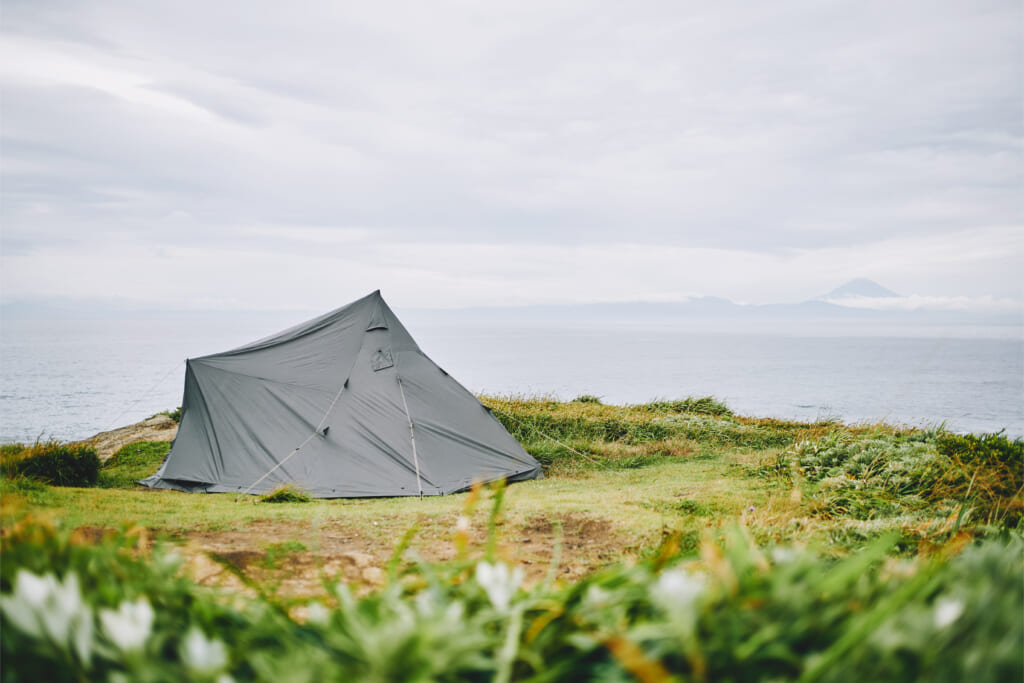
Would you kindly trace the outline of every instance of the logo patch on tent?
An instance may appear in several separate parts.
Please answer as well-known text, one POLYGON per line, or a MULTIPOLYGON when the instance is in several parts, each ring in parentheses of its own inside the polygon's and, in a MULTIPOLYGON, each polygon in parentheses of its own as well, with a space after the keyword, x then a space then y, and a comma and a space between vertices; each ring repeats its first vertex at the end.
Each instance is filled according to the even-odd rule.
POLYGON ((378 371, 387 368, 392 367, 394 363, 390 349, 378 349, 371 360, 371 366, 374 371, 378 371))

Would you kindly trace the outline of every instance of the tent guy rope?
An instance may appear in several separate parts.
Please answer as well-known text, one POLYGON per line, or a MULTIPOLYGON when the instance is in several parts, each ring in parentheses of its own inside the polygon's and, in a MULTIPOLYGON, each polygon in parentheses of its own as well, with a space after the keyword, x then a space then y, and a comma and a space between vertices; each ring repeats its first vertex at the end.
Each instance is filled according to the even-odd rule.
POLYGON ((418 490, 421 498, 423 495, 423 490, 419 462, 417 454, 414 427, 410 412, 409 411, 402 381, 400 376, 397 376, 397 379, 403 403, 403 407, 407 417, 409 425, 411 445, 417 480, 418 490))
POLYGON ((348 384, 348 379, 342 385, 324 414, 319 423, 308 437, 292 451, 289 455, 284 458, 243 491, 235 497, 234 502, 237 502, 242 496, 247 494, 267 477, 283 465, 295 455, 317 435, 324 427, 326 421, 348 384))

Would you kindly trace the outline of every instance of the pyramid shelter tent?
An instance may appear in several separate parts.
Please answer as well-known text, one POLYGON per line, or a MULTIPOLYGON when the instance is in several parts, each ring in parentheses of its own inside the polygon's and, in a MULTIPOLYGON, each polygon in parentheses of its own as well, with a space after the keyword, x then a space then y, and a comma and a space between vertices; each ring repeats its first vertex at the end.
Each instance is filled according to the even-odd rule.
POLYGON ((476 481, 486 482, 504 478, 515 481, 542 477, 540 466, 473 395, 426 357, 377 291, 346 306, 268 338, 226 352, 187 360, 181 425, 169 453, 156 474, 141 482, 147 486, 191 492, 233 492, 266 493, 284 484, 294 484, 318 498, 440 495, 465 490, 476 481))

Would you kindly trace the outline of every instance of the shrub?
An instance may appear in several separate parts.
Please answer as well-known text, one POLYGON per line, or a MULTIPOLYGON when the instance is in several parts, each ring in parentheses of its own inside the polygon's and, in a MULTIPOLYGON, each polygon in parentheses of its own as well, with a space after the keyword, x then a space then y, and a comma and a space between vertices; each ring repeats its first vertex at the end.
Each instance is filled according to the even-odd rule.
POLYGON ((690 397, 679 400, 659 400, 638 406, 650 412, 669 413, 691 413, 718 416, 732 416, 734 412, 723 402, 719 401, 713 397, 698 397, 700 398, 690 397))
POLYGON ((64 443, 56 441, 49 441, 18 450, 8 449, 2 453, 2 469, 5 476, 21 475, 55 486, 91 487, 97 483, 100 466, 100 461, 93 446, 82 443, 64 443))
POLYGON ((976 435, 959 435, 937 430, 902 432, 879 430, 857 435, 848 430, 837 429, 816 440, 803 442, 777 455, 774 462, 764 464, 754 472, 761 476, 789 479, 794 473, 820 485, 814 496, 817 511, 827 516, 851 516, 858 519, 900 515, 910 510, 920 510, 927 501, 940 516, 959 508, 957 527, 966 519, 982 524, 1013 528, 1019 525, 1024 514, 1024 443, 1021 439, 1011 440, 1000 434, 976 435))
POLYGON ((578 403, 588 403, 602 405, 601 398, 593 395, 585 394, 576 397, 571 402, 578 403))
POLYGON ((176 423, 180 424, 182 412, 182 407, 180 406, 172 410, 168 410, 162 411, 151 416, 150 415, 150 419, 162 415, 166 416, 170 418, 176 423))
POLYGON ((1021 497, 1024 486, 1024 440, 1017 438, 1012 440, 1001 434, 963 435, 944 433, 937 440, 938 451, 950 465, 937 478, 931 492, 933 498, 969 501, 976 517, 992 523, 997 523, 1012 527, 1018 526, 1024 516, 1024 502, 1021 497))
POLYGON ((259 497, 259 502, 268 503, 304 503, 313 501, 311 496, 304 490, 292 483, 287 483, 279 486, 272 491, 259 497))
POLYGON ((0 462, 5 462, 11 458, 15 458, 23 453, 29 447, 21 443, 6 443, 4 444, 0 444, 0 462))

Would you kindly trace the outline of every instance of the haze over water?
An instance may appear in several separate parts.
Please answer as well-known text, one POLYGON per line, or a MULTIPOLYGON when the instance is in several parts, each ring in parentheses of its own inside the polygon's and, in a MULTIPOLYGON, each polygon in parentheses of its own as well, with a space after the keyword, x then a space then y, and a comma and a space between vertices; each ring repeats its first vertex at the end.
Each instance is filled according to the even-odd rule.
MULTIPOLYGON (((606 404, 640 403, 655 399, 711 395, 725 401, 738 414, 811 420, 828 417, 848 422, 889 422, 922 426, 944 423, 955 431, 990 432, 1005 429, 1011 436, 1024 436, 1024 344, 1015 328, 866 328, 862 325, 794 328, 782 325, 621 324, 432 323, 423 316, 399 314, 425 353, 474 393, 552 395, 567 401, 583 393, 599 396, 606 404)), ((137 421, 181 404, 185 358, 219 352, 268 335, 305 318, 301 313, 234 316, 203 314, 87 320, 4 320, 0 359, 0 439, 32 442, 37 438, 77 439, 137 421)))

